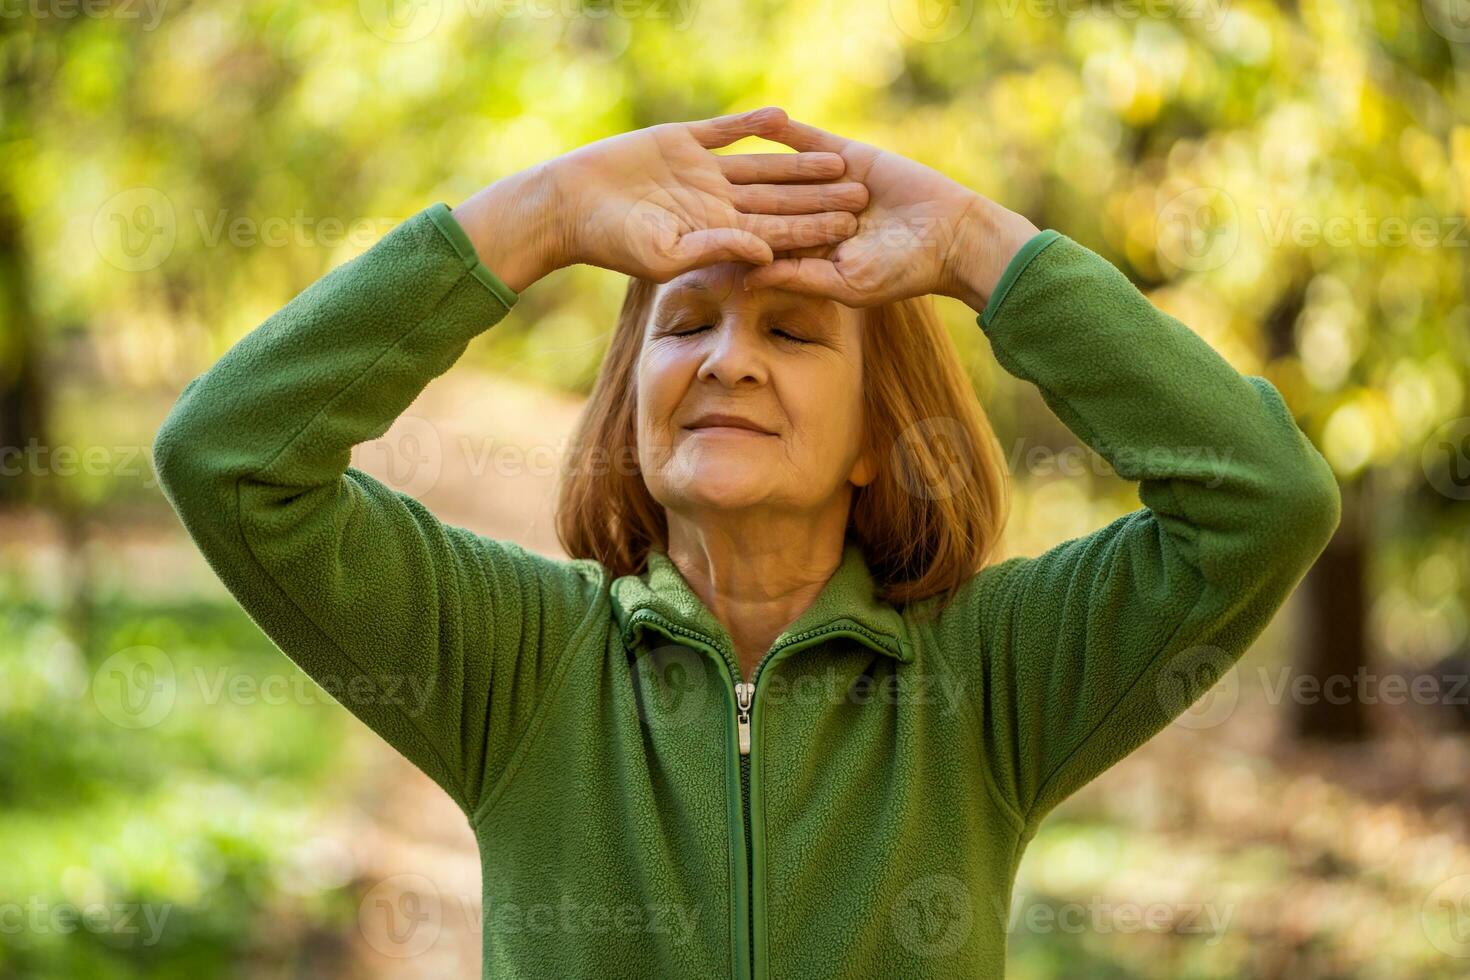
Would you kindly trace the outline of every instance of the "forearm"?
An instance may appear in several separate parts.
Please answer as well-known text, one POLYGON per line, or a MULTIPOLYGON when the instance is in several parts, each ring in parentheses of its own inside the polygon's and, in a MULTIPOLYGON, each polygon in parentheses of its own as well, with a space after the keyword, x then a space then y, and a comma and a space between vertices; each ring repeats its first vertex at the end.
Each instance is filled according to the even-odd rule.
POLYGON ((1027 242, 1040 232, 1028 218, 975 193, 964 211, 958 217, 955 233, 952 237, 951 253, 944 265, 947 274, 939 292, 961 300, 978 313, 984 309, 1011 260, 1027 242))
POLYGON ((1189 328, 1155 307, 1110 263, 1065 236, 1046 236, 1025 250, 988 301, 979 320, 1005 370, 1036 385, 1045 402, 1079 439, 1108 460, 1123 478, 1138 482, 1142 508, 1032 558, 1014 558, 985 569, 957 605, 955 636, 978 636, 981 654, 968 664, 972 684, 985 695, 980 710, 990 768, 1031 829, 1051 807, 1159 731, 1204 693, 1255 640, 1325 546, 1339 520, 1339 495, 1329 466, 1300 430, 1277 391, 1263 378, 1242 376, 1189 328))
POLYGON ((439 205, 404 222, 363 255, 328 273, 239 341, 208 370, 189 384, 160 429, 155 449, 162 474, 168 472, 185 508, 206 488, 197 484, 253 478, 297 487, 334 482, 347 467, 350 447, 380 435, 432 379, 451 367, 472 338, 502 318, 517 297, 472 268, 441 228, 454 225, 451 215, 439 205))
POLYGON ((353 445, 382 435, 431 380, 454 364, 472 338, 502 318, 516 297, 483 268, 446 207, 439 204, 397 226, 368 252, 323 277, 233 346, 184 391, 157 434, 153 458, 164 491, 204 557, 257 625, 310 676, 435 780, 468 812, 477 802, 483 779, 513 747, 526 707, 511 695, 536 690, 543 662, 539 650, 521 651, 538 628, 508 598, 526 583, 548 581, 547 594, 581 596, 571 576, 554 577, 555 566, 514 548, 442 524, 421 504, 348 465, 353 445), (491 675, 506 678, 503 695, 492 695, 491 675))
POLYGON ((1330 467, 1295 423, 1277 391, 1264 379, 1243 377, 1192 330, 1154 306, 1109 262, 1063 235, 1037 251, 988 304, 980 318, 999 363, 1015 376, 1035 383, 1050 408, 1083 441, 1109 461, 1122 478, 1141 482, 1142 501, 1155 510, 1163 530, 1219 585, 1245 589, 1253 578, 1287 565, 1301 568, 1316 556, 1337 520, 1338 494, 1330 467))
POLYGON ((452 210, 452 215, 466 233, 482 263, 518 294, 549 273, 573 262, 568 234, 554 175, 554 161, 535 166, 495 181, 452 210))

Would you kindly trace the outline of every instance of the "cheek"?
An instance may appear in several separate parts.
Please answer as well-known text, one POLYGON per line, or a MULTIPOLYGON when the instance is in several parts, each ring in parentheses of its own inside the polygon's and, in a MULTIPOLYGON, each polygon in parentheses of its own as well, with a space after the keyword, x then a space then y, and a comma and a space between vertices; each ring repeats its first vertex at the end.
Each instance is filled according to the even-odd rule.
POLYGON ((808 449, 823 456, 837 456, 845 453, 848 447, 859 439, 861 432, 863 402, 860 373, 845 364, 839 368, 831 367, 825 370, 809 372, 788 379, 785 402, 795 432, 808 449))
POLYGON ((634 382, 636 390, 635 428, 638 458, 645 471, 645 479, 657 482, 673 457, 678 434, 674 424, 697 373, 698 360, 683 352, 666 348, 662 350, 645 350, 638 364, 634 382))
POLYGON ((657 430, 667 428, 687 388, 691 370, 678 356, 667 353, 650 352, 645 354, 639 363, 636 378, 639 431, 657 430))

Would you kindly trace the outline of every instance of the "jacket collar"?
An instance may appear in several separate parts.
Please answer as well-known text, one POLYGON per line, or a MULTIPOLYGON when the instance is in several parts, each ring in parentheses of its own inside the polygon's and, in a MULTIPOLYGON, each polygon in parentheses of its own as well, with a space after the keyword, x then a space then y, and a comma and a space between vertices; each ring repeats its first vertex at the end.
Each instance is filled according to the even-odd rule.
MULTIPOLYGON (((872 649, 908 664, 914 658, 901 615, 892 605, 878 600, 874 592, 874 580, 858 545, 849 539, 845 542, 841 562, 814 602, 778 635, 771 648, 779 648, 808 634, 837 633, 857 639, 872 649)), ((613 606, 625 648, 633 650, 646 624, 661 620, 677 629, 692 631, 700 638, 733 656, 733 646, 728 633, 691 587, 665 552, 651 549, 643 574, 621 576, 610 585, 613 606)))

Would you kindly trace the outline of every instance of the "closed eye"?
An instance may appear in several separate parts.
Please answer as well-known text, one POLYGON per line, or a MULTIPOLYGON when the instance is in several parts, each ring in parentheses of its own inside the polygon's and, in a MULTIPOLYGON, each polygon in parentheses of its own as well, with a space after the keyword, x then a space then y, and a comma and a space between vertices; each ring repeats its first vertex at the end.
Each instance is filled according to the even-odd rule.
MULTIPOLYGON (((714 324, 703 324, 692 328, 680 331, 669 331, 664 335, 674 337, 685 337, 692 336, 713 328, 714 324)), ((772 334, 786 341, 803 345, 811 343, 809 340, 789 333, 779 328, 772 328, 772 334)))

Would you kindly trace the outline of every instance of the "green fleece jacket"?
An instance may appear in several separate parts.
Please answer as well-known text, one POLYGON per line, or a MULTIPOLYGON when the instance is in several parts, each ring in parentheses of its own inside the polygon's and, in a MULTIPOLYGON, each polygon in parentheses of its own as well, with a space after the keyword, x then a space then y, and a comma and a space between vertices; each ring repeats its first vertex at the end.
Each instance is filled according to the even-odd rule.
MULTIPOLYGON (((152 455, 166 495, 208 563, 279 649, 452 796, 477 836, 483 873, 483 976, 629 978, 1001 977, 1014 875, 1039 822, 1056 804, 1168 725, 1254 640, 1324 547, 1340 519, 1334 476, 1267 380, 1239 374, 1187 327, 1158 310, 1106 260, 1063 235, 1043 231, 1017 255, 979 320, 1005 370, 1035 385, 1059 419, 1138 487, 1143 508, 1039 555, 989 565, 942 611, 932 599, 900 609, 875 601, 869 569, 851 541, 826 588, 766 652, 747 697, 729 636, 662 552, 650 553, 644 573, 611 580, 596 560, 556 560, 440 522, 422 504, 349 465, 353 445, 376 437, 518 299, 479 259, 448 209, 439 203, 399 225, 367 252, 316 281, 187 385, 158 433, 152 455)), ((408 911, 391 934, 410 951, 424 912, 408 911)))

